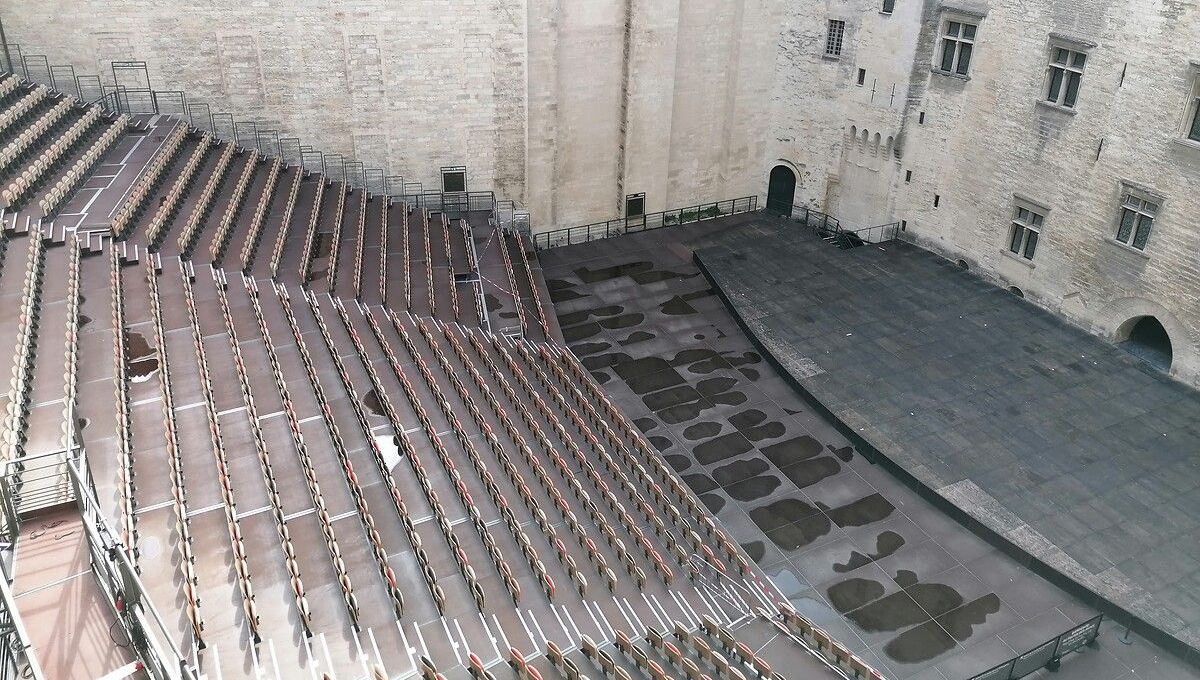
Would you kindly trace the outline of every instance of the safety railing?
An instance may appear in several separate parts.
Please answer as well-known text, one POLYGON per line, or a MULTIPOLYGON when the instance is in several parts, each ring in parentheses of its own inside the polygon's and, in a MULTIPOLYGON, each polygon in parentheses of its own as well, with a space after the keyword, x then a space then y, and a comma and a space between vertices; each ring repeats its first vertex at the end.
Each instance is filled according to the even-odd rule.
POLYGON ((7 575, 0 579, 0 678, 26 678, 30 680, 44 680, 44 675, 35 657, 31 652, 31 642, 19 615, 7 575))
POLYGON ((1058 669, 1063 658, 1071 653, 1093 644, 1098 635, 1103 616, 1102 614, 1080 624, 1052 639, 1035 647, 1008 661, 972 677, 970 680, 1017 680, 1044 668, 1054 671, 1058 669))
POLYGON ((494 192, 489 191, 477 192, 456 192, 446 193, 434 191, 428 191, 419 193, 407 193, 390 195, 393 199, 400 200, 410 205, 415 206, 417 210, 426 209, 432 212, 442 212, 449 218, 461 217, 471 212, 490 212, 495 209, 496 201, 494 192))
POLYGON ((596 223, 538 233, 533 236, 535 247, 539 250, 574 244, 690 223, 741 213, 752 212, 758 209, 758 196, 743 197, 642 215, 615 219, 596 223))
MULTIPOLYGON (((0 478, 0 498, 4 502, 7 525, 4 529, 13 537, 19 535, 19 516, 61 503, 75 502, 81 515, 93 573, 107 602, 131 643, 148 676, 154 680, 195 680, 196 676, 187 665, 161 617, 155 608, 126 552, 100 508, 94 492, 95 487, 78 441, 73 432, 67 436, 74 444, 71 448, 8 461, 0 478)), ((0 613, 0 633, 4 649, 0 650, 0 677, 27 677, 3 675, 5 664, 17 657, 17 652, 28 648, 28 638, 14 645, 8 629, 18 630, 19 624, 14 608, 0 613)), ((7 609, 12 602, 5 577, 4 581, 3 606, 7 609)))
POLYGON ((882 243, 894 240, 898 237, 900 226, 899 221, 886 224, 845 232, 849 237, 857 240, 856 245, 866 244, 875 244, 882 243))

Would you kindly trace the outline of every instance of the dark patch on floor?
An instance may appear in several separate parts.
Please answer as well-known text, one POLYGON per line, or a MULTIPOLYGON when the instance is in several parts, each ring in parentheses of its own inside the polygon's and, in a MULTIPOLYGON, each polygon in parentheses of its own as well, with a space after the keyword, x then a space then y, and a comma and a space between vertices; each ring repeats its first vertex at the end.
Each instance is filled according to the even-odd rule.
POLYGON ((875 580, 859 578, 850 578, 828 587, 826 594, 831 605, 838 611, 842 613, 850 612, 882 597, 885 592, 884 586, 875 580))
POLYGON ((782 483, 780 479, 773 475, 758 475, 723 487, 724 491, 730 496, 742 502, 748 502, 767 497, 778 489, 782 483))
POLYGON ((154 348, 150 346, 144 335, 136 331, 130 331, 126 327, 127 351, 130 361, 128 368, 128 379, 143 379, 153 374, 159 367, 157 356, 154 348))
POLYGON ((643 331, 635 331, 623 340, 618 341, 620 345, 627 346, 651 340, 656 337, 654 334, 643 331))
POLYGON ((80 328, 92 323, 93 319, 87 315, 81 314, 78 317, 78 324, 80 328))
POLYGON ((698 445, 693 448, 693 454, 698 462, 703 465, 707 465, 749 452, 754 447, 741 433, 735 432, 721 436, 698 445))
POLYGON ((377 393, 373 388, 362 397, 362 404, 376 416, 385 417, 386 415, 381 402, 377 393))
POLYGON ((885 519, 895 510, 894 506, 880 494, 876 493, 845 505, 826 512, 839 527, 862 526, 885 519))
POLYGON ((658 426, 657 422, 652 418, 646 417, 638 418, 633 421, 635 425, 641 432, 646 433, 656 429, 658 426))
POLYGON ((811 458, 823 450, 821 443, 807 434, 761 448, 763 454, 778 467, 782 469, 801 461, 811 458))
POLYGON ((724 507, 726 503, 724 498, 716 494, 709 493, 700 496, 700 500, 704 503, 711 513, 715 515, 719 513, 724 507))
POLYGON ((605 342, 593 342, 591 343, 580 343, 575 345, 570 348, 577 357, 584 357, 610 348, 612 344, 605 342))
POLYGON ((713 469, 711 473, 714 480, 723 487, 763 473, 770 469, 770 465, 762 459, 753 458, 733 462, 713 469))
POLYGON ((956 644, 954 640, 943 628, 933 621, 928 621, 920 625, 906 631, 887 643, 882 650, 888 657, 900 663, 919 663, 933 658, 954 648, 956 644))
POLYGON ((691 425, 684 429, 683 433, 684 437, 690 440, 699 440, 708 438, 714 436, 720 432, 722 426, 718 423, 705 421, 691 425))
POLYGON ((786 434, 786 429, 783 424, 777 421, 765 422, 768 415, 757 409, 750 409, 728 417, 729 423, 752 441, 759 441, 778 438, 786 434))
POLYGON ((657 451, 662 452, 668 449, 673 445, 672 441, 668 438, 660 436, 652 436, 647 439, 654 446, 657 451))
POLYGON ((857 551, 852 551, 850 557, 846 563, 834 563, 833 568, 836 573, 846 573, 891 555, 905 545, 905 539, 900 535, 891 531, 885 531, 876 538, 876 550, 867 556, 857 551))
POLYGON ((841 471, 841 465, 833 457, 824 456, 807 460, 782 468, 781 472, 799 488, 805 488, 835 475, 841 471))
POLYGON ((760 564, 766 553, 766 547, 764 542, 760 541, 751 541, 746 543, 740 543, 741 547, 754 562, 760 564))

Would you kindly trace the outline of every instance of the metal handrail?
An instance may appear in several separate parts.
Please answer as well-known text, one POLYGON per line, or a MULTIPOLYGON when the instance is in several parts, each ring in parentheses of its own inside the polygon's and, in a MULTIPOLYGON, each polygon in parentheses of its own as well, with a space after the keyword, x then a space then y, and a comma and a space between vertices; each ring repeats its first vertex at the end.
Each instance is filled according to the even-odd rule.
POLYGON ((80 514, 90 556, 93 574, 97 579, 108 603, 137 652, 147 674, 155 680, 196 680, 191 670, 147 592, 121 543, 100 508, 81 445, 71 427, 67 437, 74 442, 72 447, 6 461, 0 481, 0 498, 4 504, 6 523, 4 529, 15 538, 19 533, 19 515, 24 512, 75 501, 80 514), (27 489, 30 485, 35 487, 32 492, 27 489))
POLYGON ((31 653, 32 644, 19 614, 7 574, 0 581, 0 677, 9 678, 28 678, 32 680, 44 680, 45 676, 35 655, 31 653))
POLYGON ((555 247, 587 242, 627 234, 697 222, 735 214, 751 212, 758 210, 758 196, 748 196, 641 215, 614 219, 601 222, 547 231, 534 234, 533 241, 536 249, 543 250, 555 247))
POLYGON ((1092 645, 1098 635, 1104 614, 1100 614, 1041 644, 1005 662, 974 676, 969 680, 1017 680, 1044 667, 1052 671, 1057 670, 1065 656, 1083 647, 1092 645))

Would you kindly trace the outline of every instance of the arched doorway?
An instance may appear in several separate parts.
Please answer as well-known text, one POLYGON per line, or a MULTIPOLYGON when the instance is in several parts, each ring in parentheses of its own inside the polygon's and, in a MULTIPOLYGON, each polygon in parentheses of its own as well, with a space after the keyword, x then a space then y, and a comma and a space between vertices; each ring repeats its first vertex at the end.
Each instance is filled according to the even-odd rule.
POLYGON ((1126 351, 1156 368, 1169 373, 1173 358, 1173 350, 1169 335, 1160 321, 1154 316, 1133 317, 1122 325, 1117 334, 1119 345, 1126 351))
POLYGON ((792 169, 784 165, 777 165, 770 173, 767 201, 767 209, 783 215, 790 215, 795 196, 796 176, 792 169))

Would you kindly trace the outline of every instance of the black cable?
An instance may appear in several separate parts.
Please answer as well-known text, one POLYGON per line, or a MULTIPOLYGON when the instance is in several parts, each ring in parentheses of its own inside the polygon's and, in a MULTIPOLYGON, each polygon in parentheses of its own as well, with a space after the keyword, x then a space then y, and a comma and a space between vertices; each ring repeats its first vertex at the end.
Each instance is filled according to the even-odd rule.
POLYGON ((126 639, 124 643, 118 641, 113 632, 114 627, 121 623, 120 619, 118 618, 111 623, 108 630, 109 637, 116 646, 123 649, 130 648, 131 642, 127 636, 122 636, 126 639))

